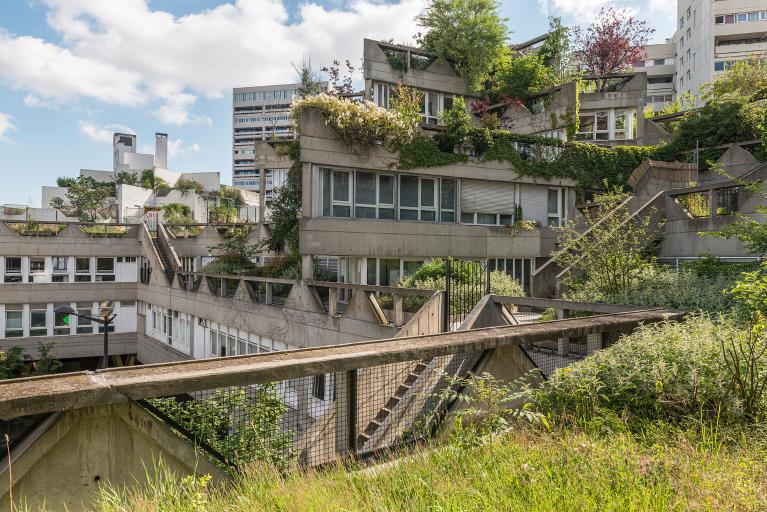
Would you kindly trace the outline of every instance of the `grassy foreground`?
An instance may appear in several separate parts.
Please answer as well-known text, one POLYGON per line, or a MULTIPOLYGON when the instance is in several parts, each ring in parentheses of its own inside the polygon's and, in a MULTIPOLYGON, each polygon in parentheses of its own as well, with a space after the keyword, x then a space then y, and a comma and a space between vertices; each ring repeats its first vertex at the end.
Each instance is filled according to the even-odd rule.
POLYGON ((627 510, 767 510, 767 473, 765 444, 743 441, 726 448, 714 439, 690 441, 681 436, 670 442, 640 443, 631 435, 592 436, 570 433, 545 433, 524 429, 510 432, 480 446, 468 449, 447 445, 371 470, 347 471, 341 467, 320 473, 298 473, 283 477, 269 470, 254 470, 228 489, 208 489, 203 482, 187 481, 180 483, 164 478, 157 479, 151 489, 127 494, 103 493, 98 509, 102 511, 336 511, 427 510, 450 511, 572 510, 585 511, 627 510))

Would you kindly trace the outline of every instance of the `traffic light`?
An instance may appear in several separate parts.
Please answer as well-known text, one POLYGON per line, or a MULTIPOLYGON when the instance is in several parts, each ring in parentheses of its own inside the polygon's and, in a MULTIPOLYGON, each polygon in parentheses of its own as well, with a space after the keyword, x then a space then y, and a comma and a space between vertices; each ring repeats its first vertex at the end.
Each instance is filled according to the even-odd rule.
POLYGON ((64 325, 70 325, 70 318, 71 318, 69 314, 66 314, 62 316, 62 321, 64 325))

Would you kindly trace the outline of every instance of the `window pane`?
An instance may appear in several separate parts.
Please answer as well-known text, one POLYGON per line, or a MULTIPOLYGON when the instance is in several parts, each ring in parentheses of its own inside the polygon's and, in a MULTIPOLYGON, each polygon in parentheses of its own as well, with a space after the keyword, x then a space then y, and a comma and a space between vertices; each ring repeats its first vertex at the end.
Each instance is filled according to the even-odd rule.
POLYGON ((367 284, 371 284, 373 285, 377 284, 376 275, 376 258, 367 258, 367 284))
POLYGON ((351 207, 349 206, 333 206, 333 216, 336 217, 350 217, 351 215, 351 207))
POLYGON ((409 276, 413 274, 423 265, 424 261, 403 261, 403 277, 409 276))
POLYGON ((373 173, 361 172, 357 172, 356 181, 356 194, 355 199, 358 204, 372 205, 376 204, 376 177, 373 173))
POLYGON ((19 308, 19 310, 6 310, 6 329, 22 329, 22 312, 19 308))
POLYGON ((46 309, 30 309, 30 328, 41 327, 46 327, 46 309))
POLYGON ((30 272, 44 272, 45 268, 45 262, 44 258, 30 258, 30 272))
POLYGON ((436 116, 438 112, 437 103, 438 105, 439 94, 435 92, 428 92, 428 116, 436 116))
POLYGON ((411 176, 401 176, 400 184, 400 202, 401 206, 414 207, 418 207, 418 178, 411 176))
POLYGON ((596 129, 599 131, 604 130, 608 130, 608 111, 596 112, 596 129))
POLYGON ((394 177, 387 175, 378 175, 379 185, 379 204, 385 204, 394 205, 394 177))
POLYGON ((426 207, 431 207, 435 206, 435 180, 431 179, 421 179, 421 206, 426 207))
POLYGON ((391 286, 398 282, 400 277, 400 259, 380 259, 380 286, 391 286))
POLYGON ((97 261, 97 272, 114 272, 114 258, 97 258, 96 263, 97 261))
POLYGON ((15 257, 7 257, 5 260, 5 269, 6 273, 21 273, 21 258, 15 257))
POLYGON ((512 216, 510 215, 500 215, 500 224, 503 225, 508 225, 512 224, 512 216))
POLYGON ((331 171, 325 169, 321 169, 322 179, 322 183, 323 205, 322 216, 331 216, 331 171))
POLYGON ((472 213, 462 213, 461 216, 461 222, 465 224, 473 224, 474 222, 474 214, 472 213))
POLYGON ((392 208, 379 208, 378 213, 378 218, 381 219, 394 219, 394 209, 392 208))
POLYGON ((436 212, 434 211, 422 211, 421 214, 421 221, 425 221, 432 222, 436 220, 436 212))
POLYGON ((77 272, 82 272, 86 273, 90 271, 90 258, 76 258, 76 268, 77 272))
POLYGON ((349 201, 349 185, 350 181, 349 178, 350 173, 342 171, 333 171, 333 201, 349 201))
POLYGON ((455 180, 441 180, 441 200, 440 204, 442 209, 453 210, 455 209, 455 180))
POLYGON ((477 224, 493 225, 497 224, 496 223, 496 215, 489 213, 477 213, 477 224))
POLYGON ((403 220, 418 220, 418 211, 416 210, 410 210, 400 209, 400 219, 403 220))
POLYGON ((455 212, 451 212, 443 211, 442 210, 440 218, 441 222, 446 222, 444 223, 451 222, 449 223, 455 222, 455 212))
POLYGON ((356 207, 356 217, 363 219, 372 219, 376 218, 376 211, 375 207, 356 207))
POLYGON ((547 206, 548 210, 547 210, 549 214, 558 214, 559 210, 558 203, 558 189, 548 189, 548 199, 547 206))

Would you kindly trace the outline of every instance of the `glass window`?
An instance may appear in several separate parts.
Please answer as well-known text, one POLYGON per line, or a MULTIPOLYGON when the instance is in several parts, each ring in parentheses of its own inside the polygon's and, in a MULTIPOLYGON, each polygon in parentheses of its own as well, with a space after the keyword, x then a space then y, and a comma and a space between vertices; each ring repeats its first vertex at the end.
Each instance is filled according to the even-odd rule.
POLYGON ((735 23, 735 15, 733 14, 729 14, 731 15, 725 15, 725 23, 727 24, 731 24, 735 23))
POLYGON ((474 224, 475 222, 475 215, 474 213, 462 212, 461 215, 461 222, 465 224, 474 224))
POLYGON ((374 285, 378 284, 377 279, 377 258, 367 258, 367 266, 366 270, 367 278, 367 284, 374 285))
POLYGON ((312 384, 312 396, 317 399, 321 400, 325 400, 325 396, 326 392, 325 385, 326 376, 324 374, 314 376, 312 384))
POLYGON ((53 335, 66 335, 70 334, 70 326, 72 323, 72 321, 77 317, 61 313, 56 313, 55 309, 60 306, 65 306, 69 307, 69 304, 54 304, 54 326, 53 335))
POLYGON ((52 266, 53 272, 67 272, 67 259, 69 258, 63 257, 52 257, 52 266))
MULTIPOLYGON (((93 326, 92 322, 89 318, 77 317, 77 333, 80 334, 93 333, 93 326)), ((92 308, 93 307, 91 303, 77 303, 77 313, 81 315, 93 316, 92 308)))
POLYGON ((47 304, 32 304, 30 307, 30 336, 47 336, 47 304))
POLYGON ((548 214, 548 227, 558 227, 563 225, 565 219, 564 210, 565 200, 564 202, 565 194, 565 188, 550 188, 548 191, 547 208, 548 214))
POLYGON ((30 273, 43 273, 45 270, 45 257, 30 257, 29 262, 30 260, 30 273))
POLYGON ((627 124, 627 112, 623 111, 617 111, 615 115, 615 127, 614 140, 626 140, 628 122, 627 124))
POLYGON ((335 217, 351 217, 351 172, 328 169, 322 169, 323 197, 323 215, 335 217))
POLYGON ((455 222, 456 189, 456 184, 455 180, 449 179, 442 179, 440 182, 440 222, 455 222))
POLYGON ((492 213, 477 213, 476 216, 477 220, 476 221, 477 224, 490 225, 497 225, 497 218, 496 214, 492 213))
POLYGON ((738 13, 737 16, 737 22, 747 22, 748 20, 748 13, 738 13))
POLYGON ((96 258, 96 265, 97 273, 114 273, 114 264, 115 266, 114 258, 96 258))
POLYGON ((23 305, 12 305, 7 304, 5 308, 5 338, 22 337, 23 335, 23 325, 22 321, 23 313, 23 305))
POLYGON ((10 274, 21 273, 21 257, 5 257, 5 273, 10 274))
POLYGON ((378 174, 378 200, 379 204, 378 213, 378 218, 383 219, 394 219, 394 176, 388 175, 382 175, 378 174))
POLYGON ((403 277, 409 276, 415 273, 425 262, 421 260, 404 260, 403 263, 403 277))
POLYGON ((595 140, 609 140, 609 111, 600 111, 595 114, 596 119, 595 122, 595 140))
POLYGON ((400 259, 387 259, 381 258, 379 261, 379 268, 380 286, 394 286, 400 279, 400 259))
POLYGON ((357 172, 356 177, 356 182, 355 199, 356 203, 355 214, 357 218, 376 218, 376 178, 375 174, 367 172, 357 172))
POLYGON ((86 258, 76 258, 76 273, 90 273, 90 258, 84 257, 86 258))
POLYGON ((748 15, 748 21, 751 22, 755 22, 759 20, 759 12, 749 12, 748 15))

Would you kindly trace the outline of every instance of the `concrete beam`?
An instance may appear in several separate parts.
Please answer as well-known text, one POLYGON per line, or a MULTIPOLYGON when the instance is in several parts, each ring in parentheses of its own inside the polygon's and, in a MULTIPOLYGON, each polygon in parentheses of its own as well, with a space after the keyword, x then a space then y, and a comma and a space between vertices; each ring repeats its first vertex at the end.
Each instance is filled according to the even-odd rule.
POLYGON ((646 310, 618 314, 568 319, 559 321, 364 342, 299 350, 121 368, 10 380, 0 383, 0 418, 6 419, 33 414, 65 410, 94 405, 123 402, 129 399, 142 399, 224 387, 272 382, 400 362, 410 361, 450 354, 479 351, 559 338, 582 336, 598 332, 629 332, 640 324, 680 320, 685 313, 665 310, 646 310))

